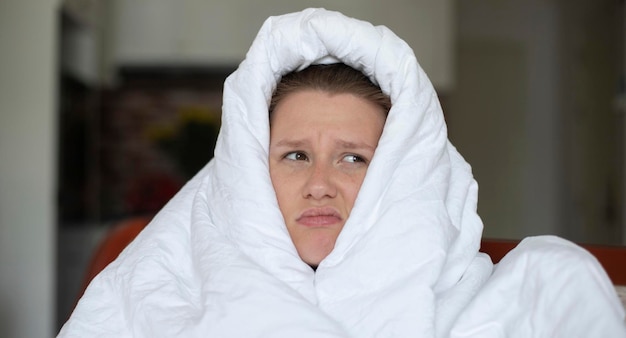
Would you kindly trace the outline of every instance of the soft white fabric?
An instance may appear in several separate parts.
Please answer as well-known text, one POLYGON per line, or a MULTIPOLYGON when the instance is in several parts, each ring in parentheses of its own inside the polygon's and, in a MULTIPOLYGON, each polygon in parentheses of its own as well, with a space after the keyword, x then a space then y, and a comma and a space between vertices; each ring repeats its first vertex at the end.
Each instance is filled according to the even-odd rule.
POLYGON ((408 46, 385 27, 378 27, 320 8, 267 19, 242 64, 225 82, 222 125, 214 159, 162 210, 132 244, 92 282, 59 337, 176 337, 447 337, 558 336, 559 327, 567 328, 565 336, 617 336, 625 333, 622 320, 624 314, 604 272, 588 254, 565 241, 552 238, 536 238, 526 242, 494 270, 489 257, 478 252, 483 225, 476 212, 477 188, 469 166, 448 141, 446 128, 437 96, 408 46), (390 95, 393 104, 374 157, 351 214, 331 253, 315 272, 299 258, 287 232, 271 184, 267 164, 269 137, 267 106, 276 82, 286 72, 337 59, 362 71, 390 95))
POLYGON ((608 277, 595 258, 578 246, 557 237, 548 236, 526 238, 496 265, 493 274, 458 319, 452 332, 451 337, 626 337, 626 326, 624 320, 624 311, 614 288, 608 281, 608 277))

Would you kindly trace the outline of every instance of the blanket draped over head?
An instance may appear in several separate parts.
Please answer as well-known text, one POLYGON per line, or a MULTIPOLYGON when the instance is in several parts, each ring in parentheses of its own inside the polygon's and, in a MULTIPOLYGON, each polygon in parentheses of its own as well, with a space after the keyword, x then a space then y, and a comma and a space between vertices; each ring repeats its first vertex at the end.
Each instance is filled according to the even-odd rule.
POLYGON ((267 19, 241 65, 225 82, 222 125, 214 158, 164 207, 131 245, 93 281, 60 333, 60 337, 353 337, 552 336, 561 331, 565 337, 579 336, 583 329, 597 337, 623 330, 623 311, 603 270, 591 256, 573 244, 553 237, 528 238, 495 269, 488 256, 478 252, 483 225, 477 213, 477 187, 470 168, 447 139, 447 131, 437 96, 409 46, 388 29, 321 9, 312 9, 267 19), (392 100, 392 109, 354 206, 333 250, 315 271, 300 259, 286 229, 269 176, 268 161, 269 134, 268 103, 280 76, 316 63, 336 61, 350 65, 370 77, 392 100))

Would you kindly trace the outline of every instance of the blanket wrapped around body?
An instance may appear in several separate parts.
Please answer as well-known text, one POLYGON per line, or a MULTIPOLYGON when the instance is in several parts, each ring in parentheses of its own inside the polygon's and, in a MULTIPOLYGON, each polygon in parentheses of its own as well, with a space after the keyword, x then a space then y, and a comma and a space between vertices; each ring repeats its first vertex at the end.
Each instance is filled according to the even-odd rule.
POLYGON ((302 12, 269 18, 263 25, 245 59, 224 85, 222 126, 213 158, 164 208, 130 246, 92 282, 58 337, 515 337, 605 337, 625 335, 624 312, 604 271, 590 254, 567 241, 553 237, 528 238, 495 268, 487 255, 478 252, 483 225, 477 213, 477 186, 469 166, 448 141, 444 119, 436 94, 409 46, 388 29, 321 9, 309 9, 302 12), (380 141, 354 206, 332 252, 315 271, 300 259, 287 231, 271 184, 268 167, 269 124, 267 106, 277 82, 285 74, 317 63, 338 61, 364 72, 391 98, 392 104, 380 141))

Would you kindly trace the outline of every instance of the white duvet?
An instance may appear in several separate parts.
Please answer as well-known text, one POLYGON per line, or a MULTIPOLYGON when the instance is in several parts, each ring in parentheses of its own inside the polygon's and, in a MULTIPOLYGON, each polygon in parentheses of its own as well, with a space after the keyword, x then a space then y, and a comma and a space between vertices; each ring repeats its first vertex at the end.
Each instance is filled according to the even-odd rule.
POLYGON ((578 247, 555 237, 529 238, 494 267, 488 256, 478 253, 483 224, 476 212, 477 188, 469 166, 448 141, 446 128, 437 96, 409 47, 389 30, 318 8, 267 19, 244 61, 225 83, 222 126, 214 159, 190 181, 121 255, 94 279, 58 337, 556 337, 625 337, 624 311, 607 276, 593 257, 578 247), (299 258, 285 227, 270 180, 267 163, 269 138, 267 105, 277 81, 285 73, 314 63, 337 59, 366 73, 389 95, 393 104, 375 155, 350 216, 332 251, 315 272, 299 258))

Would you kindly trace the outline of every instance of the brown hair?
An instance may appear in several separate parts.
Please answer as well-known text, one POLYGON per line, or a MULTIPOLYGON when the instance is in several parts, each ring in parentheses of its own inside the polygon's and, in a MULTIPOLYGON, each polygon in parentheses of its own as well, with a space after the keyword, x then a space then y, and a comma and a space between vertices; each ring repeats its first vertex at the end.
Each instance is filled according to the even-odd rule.
POLYGON ((361 72, 341 63, 336 64, 322 65, 312 65, 301 71, 295 71, 283 76, 274 92, 270 103, 269 112, 271 120, 272 113, 280 101, 290 94, 307 89, 319 90, 331 93, 343 93, 352 94, 369 101, 381 107, 386 115, 389 111, 391 107, 391 102, 389 97, 383 93, 381 89, 371 81, 361 72))

